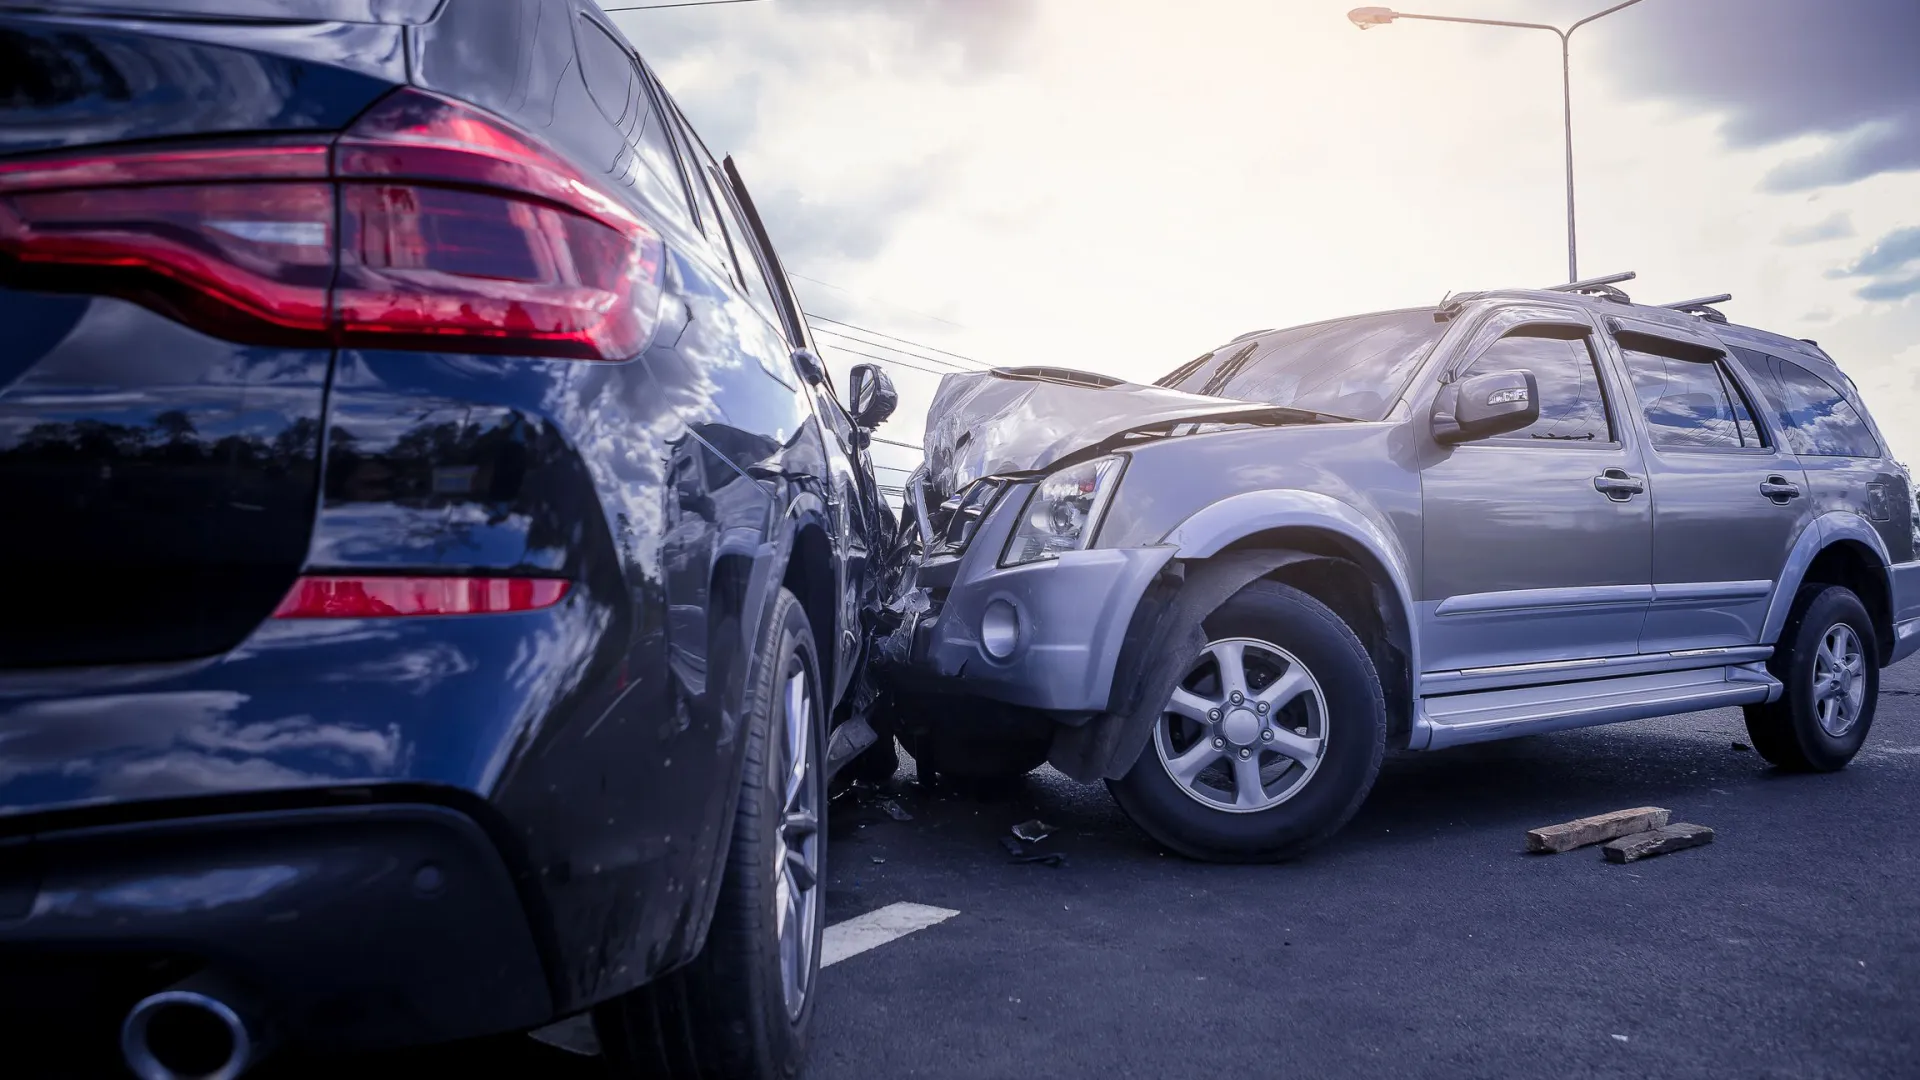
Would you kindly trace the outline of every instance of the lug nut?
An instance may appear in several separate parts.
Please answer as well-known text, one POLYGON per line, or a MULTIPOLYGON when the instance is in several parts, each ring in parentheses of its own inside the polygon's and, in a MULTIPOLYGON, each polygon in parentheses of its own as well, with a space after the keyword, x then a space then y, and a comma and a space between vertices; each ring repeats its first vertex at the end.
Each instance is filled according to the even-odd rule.
POLYGON ((1244 701, 1243 693, 1237 690, 1232 692, 1230 696, 1233 703, 1238 704, 1244 701))
POLYGON ((1265 729, 1261 732, 1263 741, 1272 741, 1274 734, 1271 729, 1265 729))
POLYGON ((1221 717, 1220 709, 1215 708, 1208 711, 1208 718, 1210 722, 1218 722, 1221 717))
POLYGON ((1247 748, 1242 748, 1239 753, 1239 756, 1243 759, 1249 758, 1251 754, 1251 750, 1247 748))
POLYGON ((1212 744, 1215 749, 1219 749, 1223 748, 1225 744, 1224 739, 1217 737, 1213 739, 1212 744))
POLYGON ((1261 701, 1256 704, 1256 712, 1262 715, 1266 714, 1269 710, 1269 705, 1266 701, 1261 701))

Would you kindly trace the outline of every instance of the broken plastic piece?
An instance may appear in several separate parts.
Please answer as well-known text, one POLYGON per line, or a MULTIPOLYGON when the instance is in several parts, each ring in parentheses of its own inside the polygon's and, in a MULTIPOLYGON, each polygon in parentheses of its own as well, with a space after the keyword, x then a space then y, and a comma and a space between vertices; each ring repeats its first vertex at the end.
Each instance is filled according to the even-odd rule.
POLYGON ((1014 826, 1011 831, 1013 836, 1023 841, 1031 843, 1040 841, 1057 830, 1057 828, 1038 819, 1033 819, 1014 826))
POLYGON ((885 799, 880 804, 881 808, 894 820, 903 822, 913 820, 913 816, 893 799, 885 799))

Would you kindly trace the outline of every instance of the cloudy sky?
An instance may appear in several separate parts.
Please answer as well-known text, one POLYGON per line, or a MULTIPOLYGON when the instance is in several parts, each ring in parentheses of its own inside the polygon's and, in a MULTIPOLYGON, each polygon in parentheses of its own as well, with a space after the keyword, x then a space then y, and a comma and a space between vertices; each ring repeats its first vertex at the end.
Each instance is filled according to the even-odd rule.
MULTIPOLYGON (((1546 32, 1403 22, 1360 33, 1345 18, 1348 0, 758 0, 738 4, 613 15, 715 150, 734 153, 811 311, 998 364, 1060 363, 1147 381, 1241 332, 1438 299, 1449 290, 1555 284, 1566 276, 1558 42, 1546 32)), ((1733 319, 1820 341, 1860 386, 1901 458, 1920 462, 1920 70, 1920 4, 1912 0, 1648 0, 1578 31, 1572 45, 1582 276, 1633 269, 1635 298, 1658 302, 1731 291, 1733 319)), ((1608 5, 1599 0, 1419 0, 1405 10, 1565 24, 1608 5)), ((916 442, 933 377, 894 367, 904 405, 886 435, 916 442)))

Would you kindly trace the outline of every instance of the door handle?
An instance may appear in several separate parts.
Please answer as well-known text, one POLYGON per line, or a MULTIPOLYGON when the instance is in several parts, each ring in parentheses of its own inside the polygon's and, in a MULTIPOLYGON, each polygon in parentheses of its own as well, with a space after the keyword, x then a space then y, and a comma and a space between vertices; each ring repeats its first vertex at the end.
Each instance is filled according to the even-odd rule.
POLYGON ((1770 476, 1759 485, 1760 492, 1776 504, 1783 505, 1801 494, 1799 487, 1789 481, 1783 476, 1775 474, 1770 476))
POLYGON ((1627 501, 1634 495, 1643 493, 1645 488, 1642 480, 1616 468, 1608 468, 1600 475, 1594 478, 1594 487, 1614 501, 1627 501))

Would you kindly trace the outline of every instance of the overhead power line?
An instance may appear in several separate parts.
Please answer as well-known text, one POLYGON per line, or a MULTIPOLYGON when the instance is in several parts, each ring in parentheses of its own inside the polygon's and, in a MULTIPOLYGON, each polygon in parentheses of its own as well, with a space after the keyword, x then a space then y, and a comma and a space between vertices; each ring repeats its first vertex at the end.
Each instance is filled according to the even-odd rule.
POLYGON ((873 336, 890 339, 923 351, 937 353, 985 369, 995 366, 971 357, 948 350, 916 342, 899 336, 819 315, 805 312, 808 319, 861 332, 873 336))
POLYGON ((831 342, 823 342, 822 347, 849 353, 886 364, 941 377, 957 372, 923 367, 906 362, 894 357, 883 356, 831 342))
POLYGON ((822 326, 814 326, 814 332, 818 335, 826 335, 862 345, 882 348, 921 360, 942 365, 946 368, 957 371, 972 371, 985 369, 968 367, 956 362, 922 354, 880 341, 875 341, 822 326))

